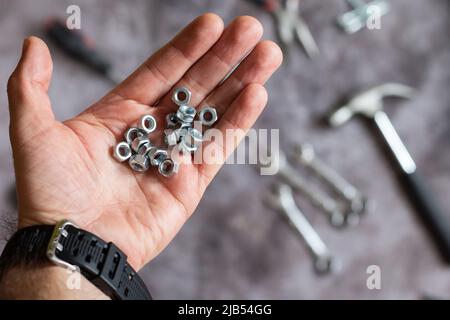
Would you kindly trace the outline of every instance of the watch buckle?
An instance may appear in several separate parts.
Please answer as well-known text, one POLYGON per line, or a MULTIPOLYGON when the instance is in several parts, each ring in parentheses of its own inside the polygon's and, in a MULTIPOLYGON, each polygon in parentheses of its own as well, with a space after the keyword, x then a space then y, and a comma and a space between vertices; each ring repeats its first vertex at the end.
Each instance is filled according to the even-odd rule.
POLYGON ((57 265, 64 267, 72 271, 76 271, 78 268, 74 265, 68 263, 62 260, 57 257, 57 251, 62 251, 64 246, 60 243, 61 237, 67 237, 68 234, 66 228, 68 226, 72 226, 78 229, 78 226, 72 222, 68 220, 60 220, 55 226, 47 247, 47 253, 46 251, 47 256, 51 261, 57 265))

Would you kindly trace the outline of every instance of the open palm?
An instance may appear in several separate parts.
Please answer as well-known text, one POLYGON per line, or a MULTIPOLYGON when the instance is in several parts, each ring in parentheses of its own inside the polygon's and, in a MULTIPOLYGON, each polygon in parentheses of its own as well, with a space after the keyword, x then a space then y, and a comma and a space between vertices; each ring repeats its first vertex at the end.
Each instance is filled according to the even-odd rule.
MULTIPOLYGON (((176 109, 170 98, 174 87, 186 85, 193 93, 191 104, 200 108, 205 105, 213 105, 218 109, 219 120, 214 127, 221 130, 240 128, 245 130, 251 127, 266 104, 267 96, 263 84, 281 63, 281 53, 276 45, 268 41, 260 41, 263 27, 252 17, 238 17, 224 30, 222 19, 212 14, 205 14, 195 20, 166 45, 152 56, 127 79, 99 101, 74 118, 61 123, 54 119, 48 94, 52 70, 52 61, 47 47, 40 39, 31 36, 24 43, 22 57, 8 84, 11 120, 10 130, 16 175, 19 204, 19 227, 37 224, 53 224, 62 219, 68 219, 108 241, 112 241, 127 254, 131 264, 138 270, 165 247, 196 208, 207 186, 220 168, 220 164, 183 164, 176 176, 166 179, 153 170, 143 174, 136 173, 113 159, 111 150, 117 142, 123 140, 123 132, 145 114, 153 114, 158 121, 160 131, 164 126, 164 116, 176 109), (222 83, 223 78, 246 56, 238 68, 222 83)), ((232 150, 222 150, 224 159, 232 150)))

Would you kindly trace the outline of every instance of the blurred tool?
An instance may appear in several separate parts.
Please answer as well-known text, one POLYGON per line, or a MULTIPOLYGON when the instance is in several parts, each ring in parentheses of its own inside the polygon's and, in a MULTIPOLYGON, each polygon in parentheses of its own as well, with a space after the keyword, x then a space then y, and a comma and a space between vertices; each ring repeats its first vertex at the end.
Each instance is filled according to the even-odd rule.
POLYGON ((283 180, 290 186, 304 195, 316 206, 325 212, 329 217, 331 224, 336 227, 344 226, 345 222, 345 215, 340 209, 336 201, 325 193, 316 188, 302 177, 289 163, 284 153, 280 149, 278 156, 274 158, 278 161, 277 166, 279 169, 278 173, 283 180))
POLYGON ((277 28, 280 44, 286 54, 288 50, 294 43, 297 39, 301 43, 307 55, 311 58, 319 54, 319 49, 307 25, 299 14, 299 4, 300 0, 250 0, 262 7, 273 15, 276 21, 277 28))
POLYGON ((439 207, 437 202, 433 199, 432 194, 425 186, 417 172, 415 163, 394 128, 387 115, 383 110, 383 98, 391 96, 405 98, 412 98, 415 90, 402 84, 392 83, 387 83, 370 89, 356 95, 349 102, 332 113, 329 119, 330 124, 334 127, 341 125, 351 119, 353 115, 360 114, 372 120, 378 130, 392 153, 400 169, 401 177, 412 201, 416 206, 424 221, 431 230, 436 239, 446 261, 450 263, 450 226, 449 221, 439 207))
POLYGON ((305 143, 306 144, 297 145, 295 149, 295 159, 319 177, 347 201, 348 205, 348 209, 346 213, 346 221, 351 224, 358 224, 360 215, 365 212, 367 199, 359 191, 332 168, 319 159, 317 156, 312 145, 305 143))
POLYGON ((116 72, 111 63, 96 50, 92 41, 78 30, 69 30, 64 22, 57 19, 52 19, 45 24, 45 31, 48 37, 52 40, 67 54, 108 79, 115 84, 119 83, 123 80, 116 72))
POLYGON ((350 34, 354 33, 360 30, 366 26, 368 21, 372 15, 376 15, 380 18, 389 12, 389 3, 385 0, 374 0, 367 3, 363 0, 347 0, 347 1, 353 9, 340 16, 337 20, 338 24, 344 29, 344 31, 350 34))
POLYGON ((331 255, 329 250, 323 241, 304 215, 296 205, 293 197, 292 190, 287 184, 277 184, 269 195, 267 199, 269 203, 267 203, 275 209, 279 210, 285 214, 291 224, 306 243, 310 252, 313 256, 314 262, 314 268, 317 273, 321 274, 338 271, 340 263, 331 255))

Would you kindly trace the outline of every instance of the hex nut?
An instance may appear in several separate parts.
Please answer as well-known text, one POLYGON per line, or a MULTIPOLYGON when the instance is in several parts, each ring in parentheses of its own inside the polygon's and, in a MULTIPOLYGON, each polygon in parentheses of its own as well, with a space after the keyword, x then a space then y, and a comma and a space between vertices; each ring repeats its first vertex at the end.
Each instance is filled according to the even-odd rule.
POLYGON ((201 143, 203 141, 203 137, 202 133, 198 130, 192 127, 191 127, 187 129, 187 134, 192 141, 191 141, 192 143, 197 145, 201 143))
POLYGON ((158 172, 165 177, 169 177, 173 175, 178 172, 179 168, 179 164, 175 162, 170 158, 165 158, 159 163, 158 168, 158 172))
POLYGON ((143 172, 148 170, 149 166, 149 160, 147 156, 145 155, 137 154, 130 156, 129 163, 130 167, 135 171, 139 172, 143 172))
POLYGON ((145 155, 150 159, 151 154, 157 151, 158 149, 159 148, 153 145, 150 145, 147 149, 147 151, 145 155))
POLYGON ((185 123, 189 123, 193 122, 194 118, 195 118, 196 112, 195 108, 192 107, 187 105, 181 105, 178 109, 176 113, 177 118, 181 121, 185 123))
POLYGON ((202 124, 202 125, 209 126, 213 125, 217 120, 218 118, 217 112, 215 108, 213 107, 205 107, 200 111, 199 115, 199 119, 202 124))
POLYGON ((169 146, 173 146, 177 144, 178 140, 178 137, 176 131, 170 129, 166 129, 168 130, 165 130, 165 135, 164 139, 165 143, 169 146))
POLYGON ((203 141, 202 133, 198 130, 194 128, 190 127, 188 128, 187 129, 187 134, 181 137, 180 143, 178 145, 178 150, 184 153, 193 153, 197 151, 198 149, 199 144, 203 141))
POLYGON ((177 142, 179 142, 181 138, 187 135, 189 127, 183 126, 180 127, 174 130, 175 133, 177 138, 177 142))
POLYGON ((149 144, 141 146, 138 150, 139 151, 135 153, 137 154, 146 155, 151 148, 155 148, 155 146, 153 146, 151 142, 149 144))
POLYGON ((162 161, 167 158, 168 158, 168 152, 165 150, 156 148, 152 148, 147 154, 148 157, 150 161, 150 164, 154 166, 158 166, 160 163, 162 161))
POLYGON ((186 140, 188 136, 189 135, 187 135, 183 137, 180 142, 177 146, 178 150, 183 153, 193 153, 197 151, 198 150, 198 146, 197 144, 193 144, 186 140))
POLYGON ((131 144, 131 149, 136 153, 141 154, 145 154, 147 150, 147 148, 150 144, 150 141, 148 137, 144 136, 139 136, 133 140, 131 144))
POLYGON ((191 92, 185 87, 180 87, 175 89, 172 97, 172 101, 179 106, 189 104, 191 97, 191 92))
POLYGON ((156 119, 151 115, 145 115, 141 118, 140 123, 140 129, 144 130, 147 134, 152 132, 156 129, 157 125, 156 119))
POLYGON ((127 143, 131 145, 134 139, 140 136, 144 136, 148 134, 143 130, 143 129, 135 127, 131 127, 125 132, 124 136, 127 143))
POLYGON ((131 149, 128 143, 124 142, 121 142, 117 144, 114 149, 114 157, 120 162, 122 162, 128 160, 131 156, 132 154, 131 149))

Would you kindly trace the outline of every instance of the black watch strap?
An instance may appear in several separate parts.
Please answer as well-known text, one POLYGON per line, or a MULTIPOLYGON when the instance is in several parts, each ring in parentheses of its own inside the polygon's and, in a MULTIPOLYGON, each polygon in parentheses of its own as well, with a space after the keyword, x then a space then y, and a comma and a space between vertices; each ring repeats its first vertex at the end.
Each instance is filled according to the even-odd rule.
POLYGON ((74 269, 78 268, 83 275, 107 295, 114 299, 129 300, 151 300, 151 296, 142 280, 127 262, 127 256, 111 242, 107 243, 93 234, 78 228, 66 220, 56 226, 43 225, 27 227, 19 230, 13 235, 6 245, 0 259, 0 273, 9 266, 18 265, 36 265, 51 260, 57 264, 74 269))

